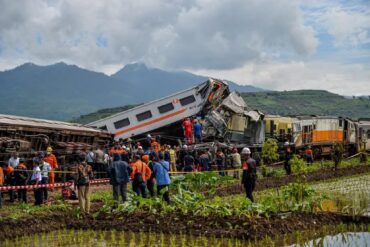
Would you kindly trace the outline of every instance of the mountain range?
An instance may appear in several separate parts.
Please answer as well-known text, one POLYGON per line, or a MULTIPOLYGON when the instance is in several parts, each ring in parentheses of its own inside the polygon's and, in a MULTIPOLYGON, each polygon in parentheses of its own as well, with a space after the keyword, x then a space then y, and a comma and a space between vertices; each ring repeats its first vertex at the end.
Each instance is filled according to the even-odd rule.
MULTIPOLYGON (((69 65, 62 62, 51 65, 41 66, 31 63, 27 63, 10 70, 0 72, 0 113, 58 120, 69 120, 84 114, 96 111, 100 109, 120 106, 128 104, 140 104, 191 87, 204 81, 208 78, 183 71, 167 71, 155 68, 150 68, 141 63, 128 64, 116 73, 110 76, 106 74, 83 69, 75 65, 69 65)), ((231 90, 242 92, 260 92, 265 90, 252 86, 243 86, 227 80, 231 90)))

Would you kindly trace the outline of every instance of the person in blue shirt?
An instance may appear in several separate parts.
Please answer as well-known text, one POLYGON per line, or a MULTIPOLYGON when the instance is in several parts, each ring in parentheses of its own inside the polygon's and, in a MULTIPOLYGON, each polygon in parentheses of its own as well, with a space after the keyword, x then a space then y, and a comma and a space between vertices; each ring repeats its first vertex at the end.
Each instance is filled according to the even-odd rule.
POLYGON ((197 143, 201 143, 202 141, 202 126, 198 121, 197 119, 194 119, 193 129, 194 133, 195 142, 197 143))
POLYGON ((121 196, 123 201, 123 202, 127 201, 127 189, 130 178, 130 175, 132 171, 132 169, 126 161, 122 161, 120 156, 118 153, 114 153, 113 156, 113 160, 112 164, 108 167, 108 171, 110 178, 110 184, 112 185, 113 191, 113 196, 114 200, 118 202, 119 200, 119 196, 121 196))
POLYGON ((154 158, 154 164, 153 168, 157 183, 157 194, 159 195, 163 195, 163 199, 169 204, 170 204, 169 190, 169 186, 171 182, 169 174, 170 167, 169 162, 164 160, 164 156, 163 153, 159 153, 158 158, 156 155, 154 158))

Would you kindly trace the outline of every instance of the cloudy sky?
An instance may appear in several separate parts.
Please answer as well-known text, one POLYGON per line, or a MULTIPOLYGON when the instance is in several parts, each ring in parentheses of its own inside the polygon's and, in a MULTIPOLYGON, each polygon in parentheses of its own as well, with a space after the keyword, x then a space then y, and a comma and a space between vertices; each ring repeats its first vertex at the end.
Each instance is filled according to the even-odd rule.
POLYGON ((110 74, 115 72, 125 64, 135 62, 145 62, 148 66, 177 70, 185 70, 204 75, 233 80, 242 84, 250 84, 272 90, 315 89, 323 89, 346 95, 370 95, 370 0, 300 0, 121 0, 32 0, 0 0, 0 70, 10 69, 25 62, 31 62, 43 65, 63 61, 85 68, 110 74))

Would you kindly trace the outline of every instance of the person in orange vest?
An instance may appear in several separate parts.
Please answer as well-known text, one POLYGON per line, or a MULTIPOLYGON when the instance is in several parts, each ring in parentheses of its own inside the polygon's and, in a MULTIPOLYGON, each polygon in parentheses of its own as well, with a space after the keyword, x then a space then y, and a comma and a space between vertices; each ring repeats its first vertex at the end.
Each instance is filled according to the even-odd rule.
POLYGON ((120 155, 122 155, 125 151, 117 142, 114 146, 114 147, 111 148, 109 152, 109 156, 113 157, 114 153, 116 153, 120 155))
POLYGON ((153 150, 154 150, 157 155, 158 155, 158 154, 160 150, 160 146, 158 142, 157 142, 155 138, 152 138, 151 146, 153 150))
MULTIPOLYGON (((4 174, 3 169, 0 165, 0 186, 3 186, 4 182, 4 174)), ((2 198, 1 189, 0 192, 0 210, 2 207, 2 198)))
MULTIPOLYGON (((47 152, 45 158, 44 156, 44 161, 50 164, 51 170, 49 174, 49 183, 53 185, 54 185, 55 181, 55 172, 54 172, 58 167, 58 165, 56 157, 53 153, 52 155, 53 150, 52 147, 49 146, 47 149, 47 152)), ((51 188, 51 191, 53 191, 53 188, 51 188)))
POLYGON ((135 155, 134 160, 132 164, 132 169, 131 178, 133 181, 132 185, 133 189, 133 190, 137 195, 141 195, 145 198, 147 196, 146 192, 147 184, 146 184, 149 179, 150 179, 151 175, 151 170, 146 163, 144 163, 139 155, 135 155))
MULTIPOLYGON (((14 186, 15 184, 14 169, 11 165, 7 164, 6 163, 3 170, 5 177, 5 183, 10 186, 14 186)), ((9 190, 8 192, 9 194, 10 202, 14 202, 15 196, 15 191, 13 190, 9 190)))

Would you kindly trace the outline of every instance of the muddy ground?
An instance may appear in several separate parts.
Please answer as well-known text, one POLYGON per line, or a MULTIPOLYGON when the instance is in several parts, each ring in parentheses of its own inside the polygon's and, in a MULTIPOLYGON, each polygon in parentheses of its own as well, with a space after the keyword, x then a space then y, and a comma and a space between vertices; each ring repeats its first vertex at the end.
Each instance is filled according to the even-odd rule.
POLYGON ((10 239, 21 236, 41 233, 66 228, 70 229, 115 230, 138 232, 152 232, 161 233, 183 234, 224 237, 229 237, 248 240, 251 239, 262 239, 266 236, 273 236, 291 233, 298 231, 318 229, 325 225, 336 225, 340 223, 370 224, 370 217, 354 217, 330 213, 320 213, 310 214, 306 213, 275 216, 268 218, 257 217, 253 218, 239 217, 221 217, 215 216, 203 217, 182 215, 181 213, 164 216, 156 216, 147 212, 109 216, 105 216, 100 219, 94 219, 91 217, 85 217, 82 219, 78 219, 69 212, 56 212, 48 215, 40 215, 36 217, 29 217, 18 220, 13 220, 9 219, 1 222, 0 241, 6 239, 10 239))
MULTIPOLYGON (((359 166, 343 168, 335 170, 331 169, 320 169, 320 170, 305 174, 304 177, 305 181, 310 182, 332 179, 360 174, 366 173, 370 172, 370 165, 361 165, 359 166)), ((259 191, 267 189, 276 188, 283 186, 296 181, 302 179, 302 175, 288 175, 290 176, 274 177, 269 177, 257 180, 255 191, 259 191)), ((218 189, 215 195, 220 196, 226 196, 235 194, 239 194, 244 192, 244 187, 240 184, 232 184, 218 189)), ((207 192, 204 193, 207 195, 207 192)))

